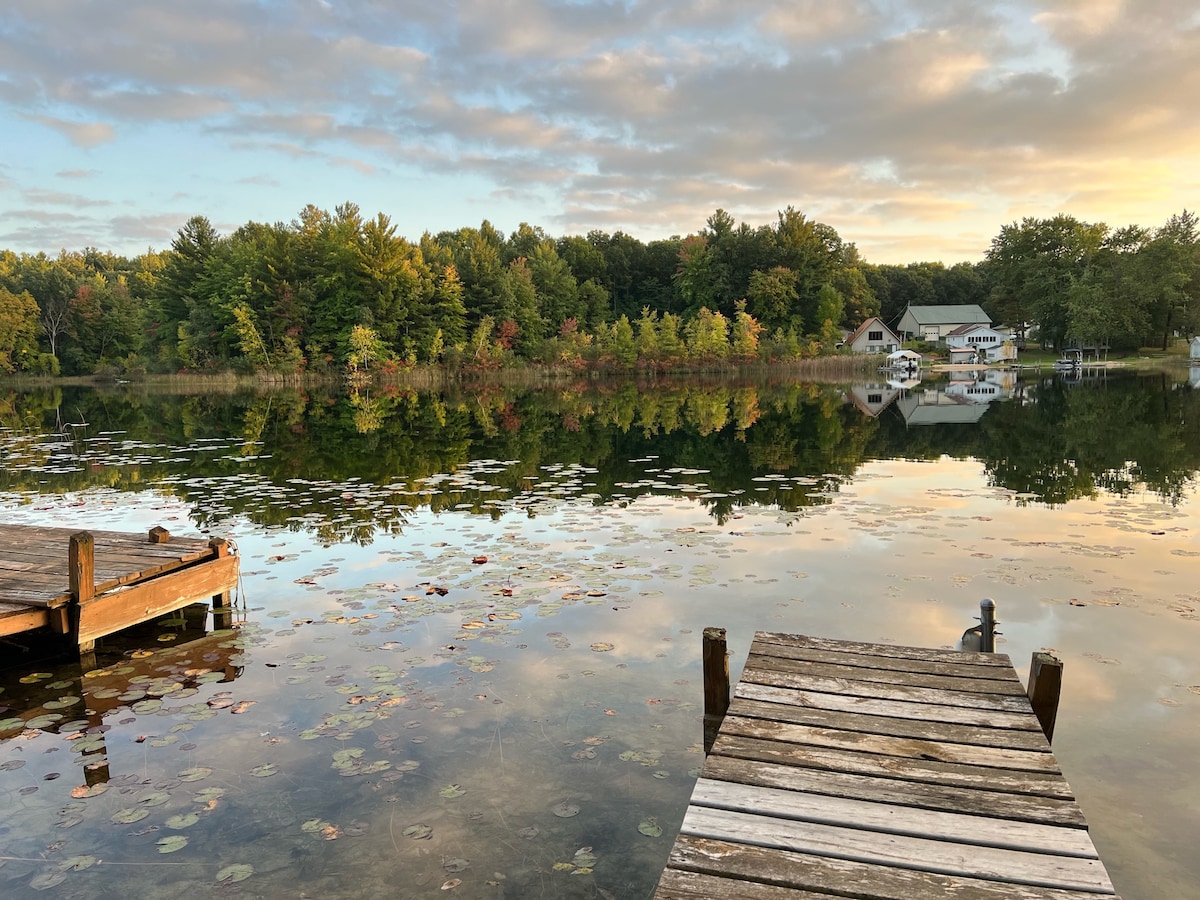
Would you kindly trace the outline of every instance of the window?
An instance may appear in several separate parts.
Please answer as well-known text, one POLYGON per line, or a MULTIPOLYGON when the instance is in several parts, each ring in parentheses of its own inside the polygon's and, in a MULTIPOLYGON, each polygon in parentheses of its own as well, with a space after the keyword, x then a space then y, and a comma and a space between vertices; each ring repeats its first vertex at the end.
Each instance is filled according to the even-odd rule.
POLYGON ((880 329, 879 331, 868 331, 868 341, 878 342, 883 340, 883 333, 880 329))
POLYGON ((867 399, 867 404, 877 404, 882 403, 883 399, 882 394, 868 394, 867 399))

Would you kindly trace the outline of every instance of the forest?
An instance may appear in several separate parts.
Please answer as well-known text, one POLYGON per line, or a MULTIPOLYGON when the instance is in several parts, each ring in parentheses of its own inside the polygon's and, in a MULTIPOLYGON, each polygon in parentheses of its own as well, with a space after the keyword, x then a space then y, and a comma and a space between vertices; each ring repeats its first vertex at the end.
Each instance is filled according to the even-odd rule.
POLYGON ((1200 220, 1186 209, 1159 227, 1111 227, 1063 215, 1003 225, 979 263, 872 265, 833 229, 788 206, 771 224, 751 228, 718 208, 696 233, 645 242, 619 231, 557 237, 524 223, 507 236, 488 223, 407 240, 383 212, 367 219, 353 202, 329 212, 309 205, 290 224, 248 222, 229 235, 219 234, 205 216, 194 216, 181 227, 170 248, 129 258, 93 248, 50 255, 0 251, 0 374, 136 376, 148 373, 223 372, 371 376, 421 364, 484 370, 516 365, 661 370, 788 361, 836 353, 843 334, 874 314, 893 326, 909 305, 980 304, 994 320, 1057 350, 1071 342, 1106 344, 1117 350, 1167 344, 1200 328, 1200 220))

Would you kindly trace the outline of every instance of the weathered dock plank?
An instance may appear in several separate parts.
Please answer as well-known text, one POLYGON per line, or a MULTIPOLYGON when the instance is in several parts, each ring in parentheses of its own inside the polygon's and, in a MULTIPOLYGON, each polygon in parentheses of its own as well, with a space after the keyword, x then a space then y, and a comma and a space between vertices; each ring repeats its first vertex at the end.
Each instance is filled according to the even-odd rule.
POLYGON ((1009 898, 1067 900, 1116 894, 1080 811, 1007 656, 839 641, 759 632, 700 778, 655 896, 661 900, 719 896, 763 900, 833 896, 895 900, 954 896, 958 900, 1009 898))

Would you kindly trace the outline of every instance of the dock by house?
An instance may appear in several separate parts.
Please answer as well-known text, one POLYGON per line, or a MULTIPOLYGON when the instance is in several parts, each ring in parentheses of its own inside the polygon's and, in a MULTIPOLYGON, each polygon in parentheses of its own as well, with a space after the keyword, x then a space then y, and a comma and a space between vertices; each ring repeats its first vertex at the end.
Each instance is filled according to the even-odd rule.
POLYGON ((759 632, 699 779, 655 896, 659 900, 710 897, 742 899, 844 897, 904 900, 923 898, 1080 900, 1116 894, 1072 792, 1007 655, 944 651, 759 632))
POLYGON ((228 607, 230 593, 238 585, 239 559, 222 538, 188 538, 171 535, 163 528, 153 528, 146 534, 0 524, 0 638, 45 627, 68 637, 83 653, 92 650, 98 638, 210 598, 216 607, 228 607))

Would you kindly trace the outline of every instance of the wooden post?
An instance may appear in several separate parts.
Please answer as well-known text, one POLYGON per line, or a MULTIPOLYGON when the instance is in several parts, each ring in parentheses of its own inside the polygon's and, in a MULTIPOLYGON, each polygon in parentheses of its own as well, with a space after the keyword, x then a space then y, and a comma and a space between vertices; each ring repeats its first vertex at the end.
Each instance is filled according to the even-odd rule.
POLYGON ((726 632, 725 628, 707 627, 703 631, 703 655, 704 707, 706 716, 724 717, 728 709, 730 688, 726 632))
POLYGON ((1048 742, 1052 742, 1061 692, 1063 662, 1050 654, 1036 651, 1032 655, 1027 691, 1033 710, 1037 717, 1048 742))
POLYGON ((95 550, 94 539, 90 532, 82 531, 71 536, 69 548, 69 588, 76 603, 83 603, 93 598, 95 592, 94 557, 95 550))
POLYGON ((170 539, 170 532, 165 528, 161 526, 155 526, 148 531, 148 542, 153 543, 168 543, 170 539))
POLYGON ((704 690, 704 725, 703 742, 706 755, 712 748, 730 703, 730 689, 726 629, 717 627, 706 627, 703 631, 702 659, 704 690))
POLYGON ((81 531, 71 536, 69 546, 69 589, 73 599, 72 628, 80 653, 87 653, 94 650, 94 639, 79 643, 78 638, 79 607, 90 600, 95 596, 95 545, 93 536, 89 532, 81 531))
POLYGON ((984 598, 980 604, 981 613, 980 620, 980 651, 990 653, 995 653, 996 604, 991 598, 984 598))
MULTIPOLYGON (((226 591, 212 596, 213 624, 213 630, 224 630, 232 627, 232 592, 226 591)), ((225 538, 215 537, 209 540, 209 547, 213 550, 215 557, 222 558, 230 555, 230 548, 229 543, 225 538)))

